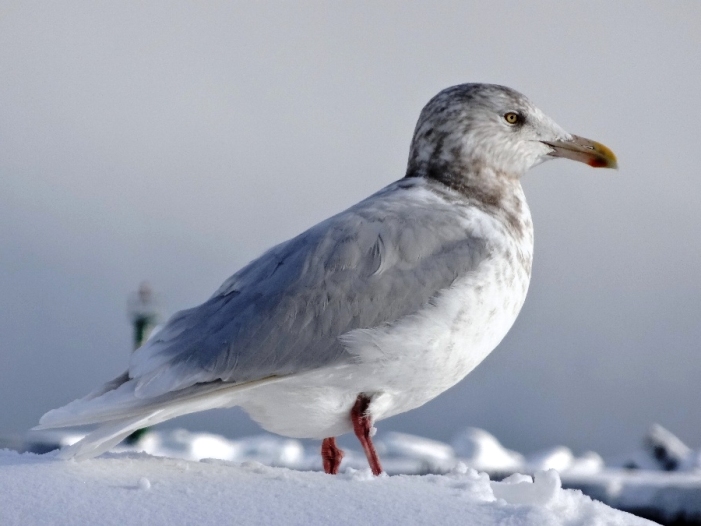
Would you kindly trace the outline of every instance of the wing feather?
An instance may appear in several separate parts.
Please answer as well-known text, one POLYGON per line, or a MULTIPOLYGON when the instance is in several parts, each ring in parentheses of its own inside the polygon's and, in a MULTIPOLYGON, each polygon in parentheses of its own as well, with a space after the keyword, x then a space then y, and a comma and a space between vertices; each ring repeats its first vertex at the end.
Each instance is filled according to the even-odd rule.
POLYGON ((219 380, 236 384, 273 376, 280 376, 353 360, 338 338, 352 329, 373 327, 392 322, 419 309, 441 290, 450 286, 457 277, 473 270, 488 254, 484 240, 469 235, 456 207, 418 181, 411 184, 399 181, 355 206, 315 226, 298 236, 273 248, 229 278, 212 297, 200 306, 175 314, 158 335, 133 355, 128 375, 137 381, 135 396, 148 398, 201 383, 219 380))

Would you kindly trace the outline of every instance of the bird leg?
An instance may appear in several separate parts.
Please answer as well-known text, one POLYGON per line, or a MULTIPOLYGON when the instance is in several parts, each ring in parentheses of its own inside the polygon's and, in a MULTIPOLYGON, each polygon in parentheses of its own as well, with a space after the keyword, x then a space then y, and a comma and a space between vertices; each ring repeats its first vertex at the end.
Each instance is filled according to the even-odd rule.
POLYGON ((342 460, 344 456, 344 451, 337 447, 335 437, 324 438, 322 442, 321 451, 322 460, 325 473, 330 474, 337 474, 342 460))
POLYGON ((367 396, 363 394, 359 394, 355 403, 351 411, 351 418, 355 434, 360 442, 364 450, 371 469, 375 476, 382 474, 382 468, 371 437, 371 432, 373 428, 370 416, 367 412, 371 399, 367 396))

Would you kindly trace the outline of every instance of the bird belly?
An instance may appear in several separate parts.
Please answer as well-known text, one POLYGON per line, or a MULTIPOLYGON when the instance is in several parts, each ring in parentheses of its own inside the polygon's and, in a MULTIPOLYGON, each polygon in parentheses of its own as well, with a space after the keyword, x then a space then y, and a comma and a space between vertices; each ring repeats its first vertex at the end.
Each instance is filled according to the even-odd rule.
POLYGON ((252 390, 241 406, 265 429, 282 435, 300 438, 321 438, 339 435, 351 431, 350 411, 358 395, 364 393, 371 396, 370 413, 375 421, 419 407, 457 383, 476 367, 500 342, 513 324, 524 302, 530 277, 526 269, 509 263, 508 258, 494 258, 478 271, 458 279, 451 287, 440 292, 432 301, 417 312, 386 326, 352 331, 340 338, 354 358, 353 362, 298 374, 252 390))

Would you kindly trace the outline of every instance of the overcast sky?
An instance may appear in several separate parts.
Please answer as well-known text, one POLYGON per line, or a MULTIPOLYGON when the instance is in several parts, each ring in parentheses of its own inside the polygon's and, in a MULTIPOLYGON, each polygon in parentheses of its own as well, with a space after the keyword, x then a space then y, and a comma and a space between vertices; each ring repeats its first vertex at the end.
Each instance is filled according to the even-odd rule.
MULTIPOLYGON (((438 91, 453 84, 478 81, 506 84, 524 93, 568 131, 605 143, 618 154, 620 171, 605 171, 566 161, 552 161, 530 172, 523 181, 537 232, 530 294, 518 321, 500 347, 463 382, 422 408, 380 423, 380 432, 393 429, 446 439, 465 426, 483 426, 512 448, 529 451, 557 444, 609 454, 634 447, 651 422, 659 422, 693 446, 701 446, 701 168, 701 66, 701 2, 334 2, 111 2, 0 2, 0 433, 24 433, 46 411, 79 397, 125 370, 131 348, 126 299, 144 278, 154 284, 165 315, 204 301, 224 279, 260 253, 403 176, 413 127, 423 105, 438 91)), ((173 424, 238 436, 259 430, 239 412, 233 410, 183 418, 173 424)))

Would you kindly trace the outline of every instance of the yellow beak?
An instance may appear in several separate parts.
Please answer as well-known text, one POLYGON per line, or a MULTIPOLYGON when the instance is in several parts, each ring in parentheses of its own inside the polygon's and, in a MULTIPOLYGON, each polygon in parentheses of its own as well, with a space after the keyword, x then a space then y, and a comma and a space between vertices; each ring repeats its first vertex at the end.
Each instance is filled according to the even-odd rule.
POLYGON ((611 168, 616 169, 618 166, 615 154, 607 147, 602 144, 579 136, 573 135, 571 141, 541 141, 554 149, 549 155, 553 157, 560 157, 582 162, 596 168, 611 168))

